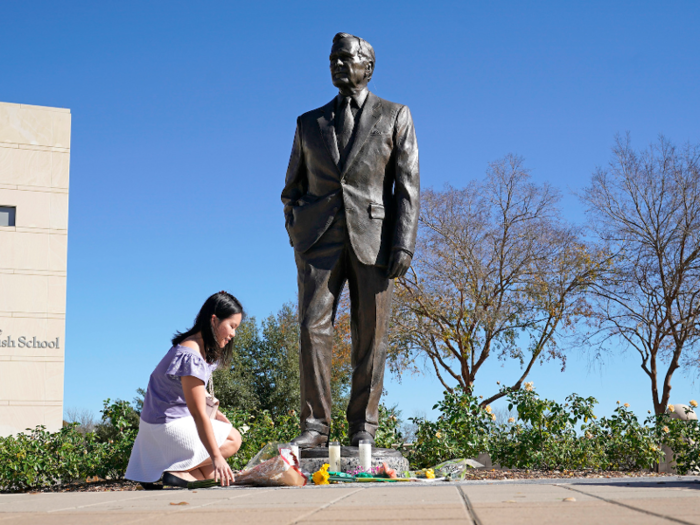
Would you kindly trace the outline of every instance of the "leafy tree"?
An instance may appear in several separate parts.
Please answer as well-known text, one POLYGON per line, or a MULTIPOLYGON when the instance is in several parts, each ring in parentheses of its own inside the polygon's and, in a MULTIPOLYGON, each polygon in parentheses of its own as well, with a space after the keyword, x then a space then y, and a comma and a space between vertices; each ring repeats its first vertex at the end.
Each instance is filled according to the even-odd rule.
POLYGON ((98 442, 111 442, 115 440, 126 431, 131 431, 137 433, 140 421, 140 415, 129 402, 117 399, 113 402, 108 398, 104 403, 102 414, 101 422, 94 426, 94 432, 98 442))
POLYGON ((144 400, 146 393, 146 389, 138 387, 136 390, 137 395, 133 399, 131 404, 134 409, 140 417, 143 407, 144 400))
POLYGON ((255 389, 255 375, 254 371, 255 363, 250 355, 255 353, 259 344, 259 331, 255 317, 250 317, 243 322, 237 330, 230 366, 219 368, 214 374, 213 378, 215 395, 220 401, 222 407, 253 412, 259 408, 260 402, 255 389))
POLYGON ((248 347, 247 360, 253 364, 252 368, 254 380, 253 389, 258 400, 260 409, 269 411, 274 416, 299 408, 300 391, 299 374, 299 352, 298 348, 299 328, 296 309, 290 304, 285 304, 275 315, 271 315, 261 323, 260 336, 255 345, 248 347))
MULTIPOLYGON (((237 331, 232 362, 230 367, 216 371, 214 377, 215 392, 222 405, 230 409, 238 409, 253 413, 267 410, 273 418, 300 409, 299 346, 299 326, 296 305, 287 302, 276 314, 271 315, 260 323, 253 317, 246 320, 237 331)), ((350 356, 350 327, 349 316, 346 299, 339 309, 335 324, 336 328, 333 352, 332 383, 332 394, 336 404, 345 408, 351 373, 350 356)))

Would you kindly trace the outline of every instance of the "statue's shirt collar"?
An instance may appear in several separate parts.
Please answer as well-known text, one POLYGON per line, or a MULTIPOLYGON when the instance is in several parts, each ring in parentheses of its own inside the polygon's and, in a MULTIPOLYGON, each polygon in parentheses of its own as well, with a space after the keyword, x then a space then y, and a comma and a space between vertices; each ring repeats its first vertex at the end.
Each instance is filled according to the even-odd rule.
MULTIPOLYGON (((351 95, 352 100, 358 109, 362 108, 368 96, 369 91, 366 87, 357 93, 351 95)), ((339 108, 343 101, 345 96, 339 93, 336 98, 336 108, 339 108)))

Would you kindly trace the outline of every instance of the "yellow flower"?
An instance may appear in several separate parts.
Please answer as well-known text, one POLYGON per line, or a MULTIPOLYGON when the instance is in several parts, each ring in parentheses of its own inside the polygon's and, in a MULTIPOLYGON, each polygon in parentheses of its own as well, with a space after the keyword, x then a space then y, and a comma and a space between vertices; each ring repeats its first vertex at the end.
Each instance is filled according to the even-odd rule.
POLYGON ((630 404, 628 403, 624 403, 624 404, 623 406, 627 408, 631 407, 630 406, 630 404))
POLYGON ((436 432, 435 437, 438 439, 440 439, 442 436, 440 432, 436 432))
POLYGON ((698 407, 698 405, 697 401, 693 400, 691 400, 689 404, 690 404, 691 407, 696 408, 698 407))
POLYGON ((515 422, 515 418, 511 417, 508 420, 509 423, 513 423, 515 422))
POLYGON ((675 409, 674 405, 668 405, 668 411, 673 413, 674 411, 675 413, 675 409))
POLYGON ((425 472, 425 477, 429 479, 435 479, 435 475, 433 469, 427 469, 425 472))
POLYGON ((526 382, 524 387, 525 391, 532 391, 534 387, 534 382, 526 382))
POLYGON ((670 429, 666 426, 665 425, 662 429, 663 432, 665 433, 669 433, 670 431, 670 429))
POLYGON ((620 402, 619 400, 615 402, 617 403, 615 404, 618 404, 619 406, 620 402))
POLYGON ((329 464, 324 464, 319 471, 315 472, 312 477, 314 484, 318 485, 322 485, 329 484, 329 479, 330 475, 328 473, 329 464))
POLYGON ((494 421, 496 421, 497 418, 495 414, 491 414, 491 419, 494 421))
POLYGON ((490 405, 487 405, 485 408, 486 412, 491 413, 492 413, 492 409, 490 405))

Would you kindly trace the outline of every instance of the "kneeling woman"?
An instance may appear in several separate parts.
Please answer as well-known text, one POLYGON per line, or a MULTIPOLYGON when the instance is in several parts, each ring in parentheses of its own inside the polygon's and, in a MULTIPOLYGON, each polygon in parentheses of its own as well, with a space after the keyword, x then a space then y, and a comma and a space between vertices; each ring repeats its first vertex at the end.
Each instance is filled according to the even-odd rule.
POLYGON ((162 479, 164 485, 187 486, 188 481, 216 479, 226 486, 235 478, 226 460, 238 451, 241 444, 241 435, 220 411, 208 415, 206 384, 210 381, 212 373, 218 366, 227 364, 231 356, 235 331, 242 321, 244 314, 242 306, 234 296, 222 291, 209 297, 201 308, 191 329, 183 333, 177 333, 172 341, 172 347, 151 374, 142 410, 139 431, 133 447, 125 477, 131 480, 142 482, 146 488, 154 488, 150 484, 162 479))

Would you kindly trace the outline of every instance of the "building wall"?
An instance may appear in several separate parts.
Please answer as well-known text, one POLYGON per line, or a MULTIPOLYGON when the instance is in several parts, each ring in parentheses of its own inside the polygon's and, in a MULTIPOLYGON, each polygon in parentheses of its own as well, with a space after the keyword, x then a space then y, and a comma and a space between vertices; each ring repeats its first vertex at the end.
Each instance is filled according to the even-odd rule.
POLYGON ((59 429, 62 423, 65 329, 70 140, 71 110, 0 102, 0 206, 16 207, 15 227, 0 227, 0 436, 7 436, 41 424, 51 431, 59 429))

